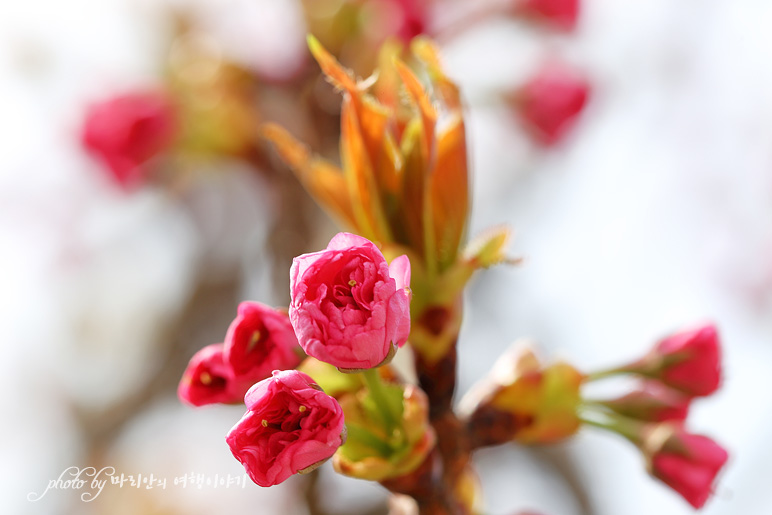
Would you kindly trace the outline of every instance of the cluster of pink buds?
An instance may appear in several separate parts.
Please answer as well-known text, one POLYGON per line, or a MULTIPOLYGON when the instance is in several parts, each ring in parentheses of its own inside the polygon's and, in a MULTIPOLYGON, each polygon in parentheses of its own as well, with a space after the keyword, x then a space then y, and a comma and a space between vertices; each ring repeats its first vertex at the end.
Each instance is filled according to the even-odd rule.
POLYGON ((286 310, 278 310, 257 302, 246 301, 239 304, 237 317, 229 327, 223 343, 210 345, 202 349, 193 356, 179 385, 178 394, 181 400, 195 406, 216 403, 237 403, 242 401, 247 390, 257 382, 270 376, 273 370, 294 369, 302 360, 303 354, 289 320, 286 310))
POLYGON ((618 433, 632 442, 642 451, 649 473, 675 490, 696 508, 701 508, 710 496, 716 477, 728 459, 728 453, 710 438, 689 433, 685 427, 690 403, 696 397, 711 395, 719 388, 721 375, 720 346, 716 328, 711 324, 681 332, 663 339, 643 358, 627 365, 586 375, 564 362, 542 363, 528 345, 518 343, 498 360, 492 372, 470 391, 462 401, 466 424, 473 449, 513 441, 523 444, 543 444, 562 440, 574 434, 585 424, 618 433), (582 387, 589 382, 627 373, 638 378, 638 385, 634 390, 614 399, 592 399, 582 394, 582 387))
POLYGON ((413 468, 423 460, 435 441, 427 419, 427 400, 416 387, 402 385, 391 371, 381 374, 374 369, 388 364, 398 348, 406 343, 410 330, 410 262, 404 254, 388 263, 379 249, 370 240, 348 233, 338 233, 325 250, 296 257, 291 268, 291 302, 288 313, 256 302, 242 302, 222 344, 209 345, 193 356, 177 390, 182 401, 194 405, 244 401, 248 411, 225 438, 236 458, 242 463, 255 483, 262 486, 276 485, 296 473, 309 472, 331 457, 347 441, 347 425, 351 425, 350 442, 334 463, 341 472, 368 479, 383 480, 413 468), (358 373, 363 377, 349 381, 333 378, 333 382, 346 385, 329 395, 318 385, 328 383, 331 376, 358 373), (316 377, 294 368, 300 367, 316 377))
MULTIPOLYGON (((543 63, 518 87, 507 96, 509 102, 523 127, 536 143, 547 147, 559 144, 569 133, 586 105, 591 93, 590 84, 585 75, 577 69, 559 60, 553 59, 543 63)), ((514 16, 567 32, 573 31, 577 25, 581 8, 581 0, 511 0, 509 10, 514 16)))
POLYGON ((627 365, 588 375, 588 381, 621 374, 631 374, 640 378, 640 384, 635 390, 619 398, 607 400, 585 400, 586 411, 583 416, 585 422, 616 432, 627 438, 641 449, 649 472, 679 493, 695 508, 701 508, 709 498, 716 477, 727 461, 729 455, 718 443, 705 436, 691 434, 685 427, 689 407, 694 398, 708 396, 718 390, 721 380, 720 340, 716 329, 711 323, 698 328, 677 333, 663 339, 643 358, 627 365))

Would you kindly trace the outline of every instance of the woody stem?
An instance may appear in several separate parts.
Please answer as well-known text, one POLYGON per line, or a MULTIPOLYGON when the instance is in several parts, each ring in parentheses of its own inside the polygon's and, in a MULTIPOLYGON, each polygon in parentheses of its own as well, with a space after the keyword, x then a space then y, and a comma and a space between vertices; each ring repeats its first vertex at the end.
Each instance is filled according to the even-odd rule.
MULTIPOLYGON (((454 495, 460 478, 470 463, 470 439, 466 426, 458 418, 451 406, 456 385, 457 352, 456 345, 457 334, 448 334, 446 338, 451 338, 446 353, 438 358, 430 359, 423 355, 419 349, 416 353, 415 366, 421 388, 425 391, 430 402, 430 421, 434 429, 437 439, 436 447, 442 464, 442 475, 441 480, 446 490, 450 495, 454 495)), ((426 329, 421 332, 439 337, 448 333, 446 328, 460 325, 455 317, 460 317, 460 309, 454 311, 435 308, 426 312, 418 321, 426 329), (425 316, 430 313, 441 313, 446 316, 425 316)), ((459 513, 467 513, 468 507, 459 499, 455 499, 454 504, 459 513)))

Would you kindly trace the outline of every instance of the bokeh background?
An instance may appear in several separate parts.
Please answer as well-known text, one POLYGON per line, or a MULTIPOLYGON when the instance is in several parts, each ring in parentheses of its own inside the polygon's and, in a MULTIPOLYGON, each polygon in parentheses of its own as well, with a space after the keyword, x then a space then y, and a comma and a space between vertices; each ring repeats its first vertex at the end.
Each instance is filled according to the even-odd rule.
MULTIPOLYGON (((384 513, 384 493, 378 486, 337 476, 326 465, 310 495, 303 477, 271 489, 173 485, 173 478, 191 473, 212 477, 243 474, 223 439, 243 411, 239 406, 192 409, 179 403, 175 387, 188 358, 199 348, 221 340, 240 300, 253 299, 277 305, 287 302, 286 275, 292 255, 321 248, 336 230, 270 153, 259 158, 228 155, 164 165, 164 179, 127 190, 116 184, 101 162, 82 147, 80 133, 87 105, 118 92, 160 84, 170 63, 188 59, 179 42, 181 32, 195 26, 195 47, 261 77, 258 112, 312 138, 312 146, 326 148, 338 101, 307 56, 304 34, 313 28, 301 2, 292 0, 30 0, 0 3, 0 394, 0 512, 8 514, 177 514, 232 513, 305 514, 307 495, 323 496, 316 513, 384 513), (71 466, 114 466, 118 472, 166 477, 166 489, 108 485, 93 503, 82 502, 77 491, 51 490, 37 503, 26 500, 71 466), (312 119, 286 91, 303 91, 320 106, 312 119)), ((763 0, 583 0, 577 26, 566 31, 499 14, 475 18, 466 2, 436 0, 426 31, 437 35, 449 75, 459 82, 466 100, 474 198, 470 235, 499 222, 514 227, 513 253, 526 258, 522 266, 481 272, 469 289, 459 357, 461 394, 490 369, 497 356, 516 339, 530 337, 549 355, 561 355, 587 371, 638 356, 663 334, 707 319, 717 322, 724 340, 725 380, 719 394, 695 404, 690 427, 727 445, 732 457, 705 514, 772 513, 771 405, 767 394, 772 388, 772 24, 772 4, 763 0), (505 98, 545 63, 558 60, 579 71, 589 84, 589 102, 559 143, 535 141, 505 98)), ((585 429, 568 443, 546 448, 503 447, 480 452, 477 458, 491 514, 504 514, 530 509, 549 515, 687 514, 693 511, 676 494, 646 476, 639 453, 620 439, 585 429)), ((351 67, 366 67, 356 45, 340 45, 341 59, 351 67)), ((320 20, 341 8, 338 1, 317 4, 320 20)), ((370 31, 383 30, 384 18, 370 18, 370 31)))

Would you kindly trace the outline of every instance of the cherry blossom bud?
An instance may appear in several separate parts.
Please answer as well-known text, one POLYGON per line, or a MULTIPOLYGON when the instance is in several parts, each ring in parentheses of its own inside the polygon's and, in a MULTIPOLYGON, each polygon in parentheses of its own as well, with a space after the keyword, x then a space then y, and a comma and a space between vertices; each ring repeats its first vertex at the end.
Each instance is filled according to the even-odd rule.
POLYGON ((89 107, 82 131, 82 140, 85 147, 96 154, 104 161, 117 183, 125 188, 134 187, 145 180, 145 172, 143 166, 148 161, 170 147, 177 133, 177 123, 176 114, 169 99, 164 93, 156 91, 139 91, 116 97, 89 107))
POLYGON ((580 0, 515 0, 514 10, 516 14, 553 24, 559 28, 567 30, 573 29, 576 24, 580 9, 580 0))
POLYGON ((690 395, 699 396, 706 396, 715 392, 719 387, 721 380, 721 362, 720 341, 716 327, 711 323, 698 328, 677 333, 661 340, 644 360, 648 371, 655 377, 671 387, 676 388, 690 395))
POLYGON ((308 355, 347 371, 353 371, 372 368, 389 362, 398 347, 406 343, 410 330, 410 262, 406 256, 396 257, 389 266, 378 248, 370 241, 354 234, 338 233, 325 250, 300 256, 294 259, 290 274, 291 301, 289 315, 300 344, 308 355))
POLYGON ((250 389, 245 398, 248 411, 227 435, 226 440, 233 454, 244 466, 251 479, 260 486, 271 486, 281 483, 294 474, 307 472, 317 467, 332 456, 346 439, 343 413, 337 401, 320 390, 309 376, 298 371, 274 371, 271 377, 259 382, 250 389))
POLYGON ((230 325, 224 342, 224 358, 234 380, 245 385, 242 395, 255 383, 270 376, 273 370, 293 369, 301 362, 303 354, 293 330, 286 311, 278 310, 257 302, 247 301, 239 304, 237 317, 230 325))
POLYGON ((223 358, 223 344, 214 344, 206 347, 197 352, 191 359, 178 386, 178 398, 189 405, 200 406, 208 404, 240 402, 243 398, 243 392, 234 392, 228 368, 223 358))
POLYGON ((643 449, 647 459, 650 473, 676 491, 694 507, 698 509, 704 506, 711 494, 715 478, 728 460, 728 454, 725 449, 708 437, 688 433, 678 425, 668 424, 660 424, 649 431, 643 442, 643 449))
POLYGON ((552 63, 545 66, 540 70, 518 90, 512 98, 516 109, 525 128, 540 142, 548 146, 556 144, 564 137, 587 102, 590 88, 585 78, 565 66, 552 63))

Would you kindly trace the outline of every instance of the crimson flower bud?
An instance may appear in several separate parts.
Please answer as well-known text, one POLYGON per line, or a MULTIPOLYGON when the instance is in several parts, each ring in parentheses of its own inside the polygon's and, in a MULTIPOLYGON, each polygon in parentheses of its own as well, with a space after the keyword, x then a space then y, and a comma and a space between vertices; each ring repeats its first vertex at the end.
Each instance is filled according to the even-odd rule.
POLYGON ((410 42, 413 38, 425 32, 429 23, 429 14, 431 0, 383 0, 381 3, 389 10, 391 15, 395 18, 396 24, 394 32, 399 38, 406 42, 410 42))
POLYGON ((717 475, 728 459, 727 451, 708 437, 688 433, 680 427, 672 424, 661 424, 650 431, 643 443, 643 448, 647 458, 650 473, 676 491, 695 508, 702 508, 712 492, 712 486, 717 475))
POLYGON ((243 397, 243 393, 234 392, 228 368, 223 359, 223 344, 212 344, 198 351, 191 359, 178 386, 178 396, 182 402, 195 406, 199 406, 216 403, 230 403, 240 401, 243 397))
POLYGON ((516 92, 513 98, 516 109, 525 127, 541 143, 548 146, 558 143, 565 135, 586 104, 589 94, 589 85, 585 78, 565 66, 550 63, 541 69, 516 92))
POLYGON ((389 266, 380 250, 370 241, 354 234, 338 233, 325 250, 296 257, 290 271, 291 301, 289 315, 299 342, 307 354, 346 371, 369 369, 390 361, 397 347, 406 343, 410 330, 410 262, 405 255, 395 258, 389 266))
POLYGON ((251 479, 257 484, 264 487, 279 484, 294 474, 309 472, 329 459, 345 441, 345 431, 343 411, 336 400, 322 391, 309 376, 296 370, 284 371, 277 370, 268 378, 254 385, 246 395, 245 400, 248 411, 227 435, 226 440, 234 456, 245 468, 251 479))
POLYGON ((659 342, 644 360, 646 371, 652 371, 651 375, 672 387, 694 396, 708 396, 718 389, 721 379, 721 370, 720 343, 716 327, 711 323, 696 329, 684 331, 665 338, 659 342))
POLYGON ((230 370, 232 377, 238 382, 245 385, 242 395, 255 383, 270 376, 273 370, 293 369, 300 364, 303 355, 286 311, 278 310, 257 302, 247 301, 239 304, 237 317, 230 325, 224 343, 224 359, 230 370))
POLYGON ((142 91, 119 96, 93 105, 88 108, 81 136, 84 147, 98 155, 106 164, 116 182, 124 188, 135 186, 145 179, 142 166, 148 161, 165 150, 172 144, 177 132, 177 123, 176 114, 167 96, 159 91, 142 91))
POLYGON ((274 309, 256 302, 242 302, 239 306, 237 316, 228 329, 224 344, 211 345, 196 353, 189 363, 178 388, 178 395, 182 401, 195 406, 217 403, 241 403, 247 391, 257 382, 270 376, 273 370, 294 368, 301 363, 303 353, 298 344, 286 312, 274 309))
POLYGON ((580 7, 580 0, 515 0, 515 4, 514 9, 515 13, 527 17, 545 21, 565 30, 569 30, 575 27, 578 18, 580 7))

